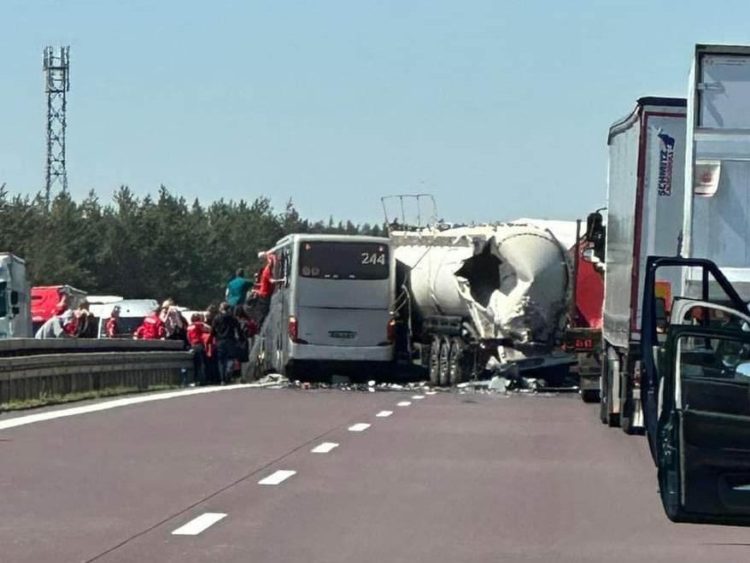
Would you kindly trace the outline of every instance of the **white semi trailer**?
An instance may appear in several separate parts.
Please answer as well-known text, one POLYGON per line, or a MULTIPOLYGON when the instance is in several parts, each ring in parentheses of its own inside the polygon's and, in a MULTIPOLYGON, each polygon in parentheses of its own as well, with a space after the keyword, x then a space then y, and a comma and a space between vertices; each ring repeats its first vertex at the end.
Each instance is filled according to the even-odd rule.
POLYGON ((410 358, 419 357, 423 365, 428 368, 431 382, 440 385, 456 384, 478 374, 490 364, 500 370, 536 369, 570 364, 571 356, 553 352, 561 337, 572 292, 571 270, 566 250, 549 231, 530 224, 500 224, 442 229, 434 227, 411 230, 392 230, 390 235, 397 264, 398 297, 396 311, 401 337, 397 339, 397 355, 410 358))
MULTIPOLYGON (((685 211, 682 255, 691 258, 708 258, 718 266, 746 302, 750 299, 750 157, 750 46, 696 45, 689 84, 688 106, 686 187, 684 202, 685 211)), ((682 295, 700 296, 701 272, 697 268, 684 271, 682 295)))
MULTIPOLYGON (((633 111, 610 127, 608 139, 609 161, 606 221, 606 240, 604 255, 596 257, 604 262, 604 294, 600 391, 600 419, 611 426, 619 425, 628 433, 641 429, 643 425, 640 391, 640 368, 641 306, 646 260, 649 255, 675 256, 678 252, 683 219, 686 100, 677 98, 644 97, 638 100, 633 111)), ((679 283, 679 273, 672 279, 665 273, 658 282, 667 303, 672 288, 679 283)), ((604 231, 602 218, 591 216, 588 222, 597 231, 604 231)), ((604 235, 599 232, 590 232, 586 234, 593 241, 604 235)))
POLYGON ((24 260, 10 253, 0 253, 0 338, 16 338, 23 337, 27 338, 32 336, 32 327, 30 307, 30 290, 26 278, 26 265, 24 260))

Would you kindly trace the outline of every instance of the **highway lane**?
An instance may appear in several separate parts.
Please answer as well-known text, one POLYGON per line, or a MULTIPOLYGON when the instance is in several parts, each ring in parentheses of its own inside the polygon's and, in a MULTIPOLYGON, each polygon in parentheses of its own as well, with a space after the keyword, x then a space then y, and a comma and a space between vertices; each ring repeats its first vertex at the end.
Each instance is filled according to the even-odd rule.
POLYGON ((0 562, 84 561, 89 559, 142 532, 228 486, 241 481, 272 462, 337 428, 356 421, 357 415, 392 401, 386 394, 308 393, 304 392, 244 389, 142 404, 34 424, 0 431, 0 562))
POLYGON ((250 561, 432 561, 664 561, 741 561, 750 558, 750 530, 740 528, 673 525, 663 516, 656 491, 655 473, 643 438, 628 437, 599 423, 594 409, 571 396, 498 396, 443 393, 412 400, 411 394, 242 390, 144 405, 12 429, 0 433, 0 472, 0 543, 3 547, 2 561, 250 561), (322 448, 328 453, 310 453, 323 442, 338 446, 322 448), (184 526, 198 535, 172 535, 184 526), (349 430, 355 423, 370 424, 357 433, 349 430), (257 484, 269 476, 276 485, 257 484))

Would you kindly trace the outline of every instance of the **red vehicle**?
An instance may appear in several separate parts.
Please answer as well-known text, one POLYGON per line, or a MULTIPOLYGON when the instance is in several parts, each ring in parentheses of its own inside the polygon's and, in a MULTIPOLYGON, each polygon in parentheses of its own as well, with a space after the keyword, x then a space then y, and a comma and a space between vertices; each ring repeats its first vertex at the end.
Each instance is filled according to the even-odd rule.
POLYGON ((580 391, 583 402, 599 402, 599 397, 601 365, 600 360, 602 332, 602 312, 604 296, 604 285, 602 272, 597 268, 597 261, 594 256, 599 249, 587 236, 581 237, 579 220, 576 246, 570 249, 574 266, 575 292, 574 306, 571 308, 568 330, 566 331, 565 346, 566 351, 576 354, 577 362, 575 369, 578 373, 580 391), (585 256, 586 251, 593 256, 585 256))
POLYGON ((80 302, 86 297, 87 293, 68 285, 57 285, 55 286, 42 286, 32 287, 31 292, 31 310, 33 327, 34 333, 46 321, 59 312, 57 308, 64 294, 71 295, 71 300, 69 306, 72 309, 76 308, 80 302))

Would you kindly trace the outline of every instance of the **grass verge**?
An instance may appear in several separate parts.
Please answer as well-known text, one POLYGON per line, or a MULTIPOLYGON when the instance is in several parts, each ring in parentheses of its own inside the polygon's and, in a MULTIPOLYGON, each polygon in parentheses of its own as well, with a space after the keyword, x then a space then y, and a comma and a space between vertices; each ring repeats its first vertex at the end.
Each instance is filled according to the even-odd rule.
POLYGON ((0 413, 5 412, 23 410, 87 400, 110 397, 121 395, 159 391, 180 388, 176 385, 154 385, 142 390, 137 387, 115 387, 96 391, 92 391, 73 393, 62 395, 43 395, 37 398, 19 401, 15 400, 0 404, 0 413))

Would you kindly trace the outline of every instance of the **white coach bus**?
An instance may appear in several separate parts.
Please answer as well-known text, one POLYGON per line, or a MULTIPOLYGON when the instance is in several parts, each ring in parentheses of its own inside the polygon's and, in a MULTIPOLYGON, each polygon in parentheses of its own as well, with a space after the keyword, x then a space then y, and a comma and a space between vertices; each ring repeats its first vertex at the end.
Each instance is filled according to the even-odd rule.
POLYGON ((289 376, 327 373, 348 368, 383 367, 394 358, 394 324, 391 313, 395 292, 395 266, 388 238, 348 235, 322 235, 294 234, 279 240, 269 252, 275 256, 274 272, 275 288, 270 301, 269 310, 260 332, 259 353, 260 368, 265 371, 272 370, 289 376))

